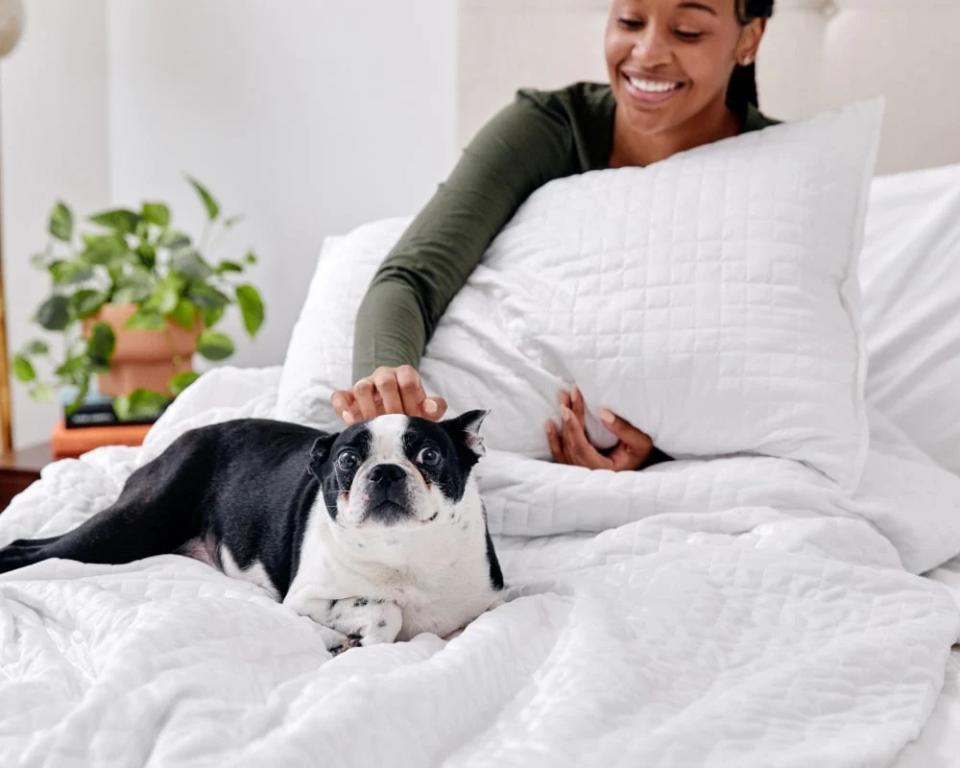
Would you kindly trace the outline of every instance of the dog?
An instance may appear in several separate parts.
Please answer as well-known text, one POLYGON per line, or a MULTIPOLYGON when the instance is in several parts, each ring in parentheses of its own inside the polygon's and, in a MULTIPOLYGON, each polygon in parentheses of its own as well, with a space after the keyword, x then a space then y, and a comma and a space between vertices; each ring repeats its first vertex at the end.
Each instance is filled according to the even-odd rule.
POLYGON ((333 630, 329 649, 335 654, 352 647, 408 639, 423 631, 446 637, 501 601, 504 582, 472 470, 485 451, 478 427, 490 411, 474 410, 441 422, 392 414, 358 422, 335 434, 291 423, 262 419, 240 419, 189 430, 129 477, 117 501, 69 533, 49 538, 15 541, 0 551, 0 573, 53 557, 92 563, 124 563, 159 554, 180 553, 206 561, 228 575, 254 582, 291 609, 333 630))

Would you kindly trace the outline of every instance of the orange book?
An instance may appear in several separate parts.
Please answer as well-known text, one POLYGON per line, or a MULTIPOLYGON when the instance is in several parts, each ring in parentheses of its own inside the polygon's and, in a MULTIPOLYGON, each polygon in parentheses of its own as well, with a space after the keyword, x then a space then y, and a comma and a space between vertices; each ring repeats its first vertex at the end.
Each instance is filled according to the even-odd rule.
POLYGON ((51 435, 51 449, 54 459, 74 458, 95 448, 108 445, 140 446, 152 424, 123 424, 103 426, 96 426, 68 429, 61 420, 55 427, 51 435))

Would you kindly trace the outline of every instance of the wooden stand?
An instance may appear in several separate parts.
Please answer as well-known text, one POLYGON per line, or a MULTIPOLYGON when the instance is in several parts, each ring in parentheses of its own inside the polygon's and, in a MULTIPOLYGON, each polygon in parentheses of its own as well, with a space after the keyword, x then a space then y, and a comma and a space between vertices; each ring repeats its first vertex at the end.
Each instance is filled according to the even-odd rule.
POLYGON ((40 477, 40 470, 47 464, 53 461, 50 444, 43 444, 0 455, 0 512, 6 509, 13 497, 22 491, 40 477))

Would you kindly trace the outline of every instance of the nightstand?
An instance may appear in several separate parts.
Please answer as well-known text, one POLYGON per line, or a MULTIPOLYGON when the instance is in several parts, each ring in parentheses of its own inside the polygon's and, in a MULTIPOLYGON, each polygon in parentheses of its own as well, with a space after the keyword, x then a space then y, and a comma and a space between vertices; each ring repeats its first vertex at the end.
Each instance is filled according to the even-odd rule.
POLYGON ((0 456, 0 513, 5 510, 12 498, 40 477, 40 471, 45 465, 54 461, 49 443, 29 447, 0 456))

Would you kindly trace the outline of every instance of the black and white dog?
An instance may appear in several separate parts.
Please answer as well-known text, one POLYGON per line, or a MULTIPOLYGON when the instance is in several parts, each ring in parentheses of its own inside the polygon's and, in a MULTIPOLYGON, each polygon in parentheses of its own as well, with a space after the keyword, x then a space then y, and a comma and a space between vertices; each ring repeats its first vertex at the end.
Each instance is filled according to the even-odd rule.
POLYGON ((445 637, 499 602, 503 581, 472 469, 485 450, 478 429, 488 411, 474 410, 441 422, 390 414, 349 426, 341 433, 328 433, 290 423, 259 419, 234 420, 188 431, 129 477, 117 501, 71 532, 51 538, 16 541, 0 551, 0 573, 55 557, 94 563, 124 563, 162 553, 184 553, 217 566, 228 575, 255 582, 292 609, 336 631, 331 650, 408 638, 425 630, 445 637))

